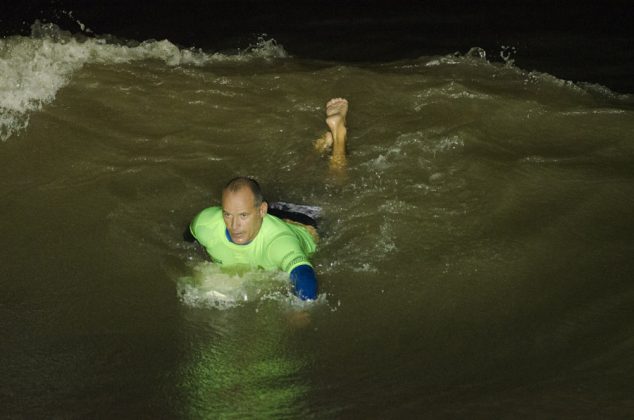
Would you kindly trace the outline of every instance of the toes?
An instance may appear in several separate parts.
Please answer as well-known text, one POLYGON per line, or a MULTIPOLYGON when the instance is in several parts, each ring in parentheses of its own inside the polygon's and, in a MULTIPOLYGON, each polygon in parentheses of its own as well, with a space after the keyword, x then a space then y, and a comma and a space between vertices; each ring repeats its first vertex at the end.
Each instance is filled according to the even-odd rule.
POLYGON ((337 103, 344 102, 348 102, 343 98, 337 97, 339 98, 333 98, 327 102, 326 107, 333 105, 337 103))
POLYGON ((346 114, 348 106, 348 101, 343 98, 332 98, 326 105, 326 115, 329 116, 334 115, 339 113, 346 114))

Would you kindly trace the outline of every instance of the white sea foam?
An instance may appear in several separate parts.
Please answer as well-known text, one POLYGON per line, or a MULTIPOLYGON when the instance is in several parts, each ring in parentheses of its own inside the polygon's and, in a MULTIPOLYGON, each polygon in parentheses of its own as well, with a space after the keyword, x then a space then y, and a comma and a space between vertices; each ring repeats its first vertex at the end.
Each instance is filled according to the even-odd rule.
POLYGON ((198 307, 210 307, 220 309, 228 309, 242 304, 246 302, 261 299, 264 295, 271 294, 287 295, 288 283, 287 274, 274 272, 249 271, 241 274, 233 274, 224 272, 215 264, 204 262, 194 266, 190 276, 180 278, 177 285, 179 296, 182 302, 189 306, 198 307))
POLYGON ((287 57, 285 50, 273 40, 260 37, 256 44, 237 54, 227 55, 216 53, 209 53, 193 49, 181 49, 167 40, 156 41, 151 40, 140 43, 113 43, 105 37, 73 36, 52 24, 43 25, 37 22, 32 26, 32 37, 17 36, 0 39, 0 138, 4 141, 27 127, 30 113, 39 110, 45 105, 52 102, 60 89, 69 83, 73 74, 87 64, 93 63, 104 64, 118 64, 146 60, 159 60, 170 66, 183 66, 187 65, 200 66, 221 62, 246 62, 256 59, 270 59, 287 57))
POLYGON ((224 310, 248 304, 250 302, 260 303, 266 301, 273 301, 281 303, 283 307, 298 309, 308 308, 315 304, 328 304, 326 294, 320 294, 316 301, 302 301, 292 293, 288 274, 280 271, 246 271, 240 274, 223 272, 217 265, 209 262, 200 262, 192 268, 191 275, 182 277, 177 280, 177 292, 182 303, 190 307, 219 309, 224 310))

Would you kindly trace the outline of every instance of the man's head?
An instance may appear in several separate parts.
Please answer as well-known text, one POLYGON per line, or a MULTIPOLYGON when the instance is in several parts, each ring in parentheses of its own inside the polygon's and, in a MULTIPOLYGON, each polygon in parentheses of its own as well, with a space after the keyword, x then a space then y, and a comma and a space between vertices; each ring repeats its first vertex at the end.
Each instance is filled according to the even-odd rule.
POLYGON ((222 206, 224 222, 234 243, 243 245, 248 243, 254 239, 258 233, 268 209, 267 203, 263 201, 263 196, 259 185, 255 180, 245 177, 238 177, 229 181, 223 190, 222 197, 222 206))

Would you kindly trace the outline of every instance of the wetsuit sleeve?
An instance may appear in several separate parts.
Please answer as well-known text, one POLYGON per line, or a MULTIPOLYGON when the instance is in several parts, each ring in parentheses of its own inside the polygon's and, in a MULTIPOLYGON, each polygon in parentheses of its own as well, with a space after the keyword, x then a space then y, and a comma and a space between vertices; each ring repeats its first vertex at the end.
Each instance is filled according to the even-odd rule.
POLYGON ((318 284, 314 270, 310 265, 303 264, 294 268, 290 273, 290 280, 294 287, 294 292, 301 300, 313 300, 317 298, 318 290, 318 284))

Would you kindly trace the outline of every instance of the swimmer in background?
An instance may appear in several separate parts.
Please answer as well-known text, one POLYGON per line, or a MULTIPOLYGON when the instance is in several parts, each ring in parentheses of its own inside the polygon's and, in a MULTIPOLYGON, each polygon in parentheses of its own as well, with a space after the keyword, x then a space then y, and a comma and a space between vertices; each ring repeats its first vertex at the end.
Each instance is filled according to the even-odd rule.
MULTIPOLYGON (((186 239, 195 240, 203 246, 213 261, 225 267, 244 266, 269 270, 279 269, 288 273, 296 296, 303 300, 315 300, 318 295, 318 282, 309 258, 315 252, 318 236, 314 226, 297 220, 283 220, 268 213, 269 205, 263 198, 259 184, 253 179, 245 177, 238 177, 229 181, 222 191, 222 205, 204 209, 193 219, 186 234, 186 239)), ((346 117, 348 109, 348 101, 342 98, 333 98, 326 105, 326 121, 329 131, 315 142, 316 149, 323 152, 331 150, 331 168, 337 169, 345 167, 346 117)))

